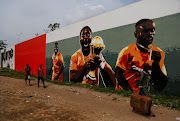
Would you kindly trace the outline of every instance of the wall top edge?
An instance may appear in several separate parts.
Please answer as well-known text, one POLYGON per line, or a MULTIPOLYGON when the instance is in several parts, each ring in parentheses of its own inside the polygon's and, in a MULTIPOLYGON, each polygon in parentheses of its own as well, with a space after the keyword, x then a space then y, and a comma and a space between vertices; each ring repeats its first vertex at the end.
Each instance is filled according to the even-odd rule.
POLYGON ((90 26, 93 32, 96 32, 113 28, 130 24, 135 23, 139 20, 143 18, 146 18, 153 19, 162 17, 175 14, 180 13, 180 0, 144 0, 139 2, 138 2, 109 12, 90 18, 67 26, 61 28, 52 32, 47 33, 46 36, 46 43, 50 43, 55 41, 62 40, 73 37, 78 36, 81 29, 85 26, 90 26))

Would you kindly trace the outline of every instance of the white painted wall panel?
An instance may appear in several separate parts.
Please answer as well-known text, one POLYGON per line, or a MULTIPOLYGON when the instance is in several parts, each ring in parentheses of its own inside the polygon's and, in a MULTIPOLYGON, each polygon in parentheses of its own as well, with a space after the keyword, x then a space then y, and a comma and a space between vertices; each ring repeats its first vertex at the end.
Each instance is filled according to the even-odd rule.
POLYGON ((129 24, 135 23, 139 20, 143 18, 149 18, 151 19, 158 18, 169 15, 173 14, 178 13, 180 12, 180 0, 142 0, 142 1, 123 7, 97 16, 93 17, 89 19, 84 20, 74 24, 69 25, 54 31, 46 34, 46 43, 55 42, 53 41, 62 40, 68 38, 74 37, 75 36, 79 36, 79 33, 82 28, 83 27, 87 25, 91 27, 92 31, 95 32, 112 28, 129 24))

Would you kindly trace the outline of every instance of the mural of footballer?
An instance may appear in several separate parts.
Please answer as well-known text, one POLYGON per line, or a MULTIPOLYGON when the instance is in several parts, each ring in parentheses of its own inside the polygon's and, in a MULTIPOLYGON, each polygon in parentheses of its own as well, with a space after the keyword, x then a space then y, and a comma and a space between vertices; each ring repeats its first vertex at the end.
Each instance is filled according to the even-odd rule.
MULTIPOLYGON (((94 51, 96 54, 96 56, 92 57, 90 46, 92 43, 91 44, 92 38, 92 32, 90 28, 91 27, 86 26, 82 28, 82 29, 80 32, 80 42, 81 48, 74 53, 71 58, 70 69, 70 81, 73 82, 77 82, 86 83, 94 85, 99 85, 98 78, 99 80, 99 74, 101 74, 103 78, 104 86, 109 87, 114 87, 115 85, 115 77, 114 73, 111 68, 107 63, 100 52, 102 50, 100 49, 94 49, 94 51)), ((102 42, 102 38, 100 37, 95 37, 94 39, 101 40, 102 42)))
POLYGON ((155 33, 155 24, 152 20, 148 19, 141 19, 137 23, 136 22, 134 35, 137 39, 136 43, 128 46, 121 50, 118 57, 115 70, 116 79, 117 78, 119 83, 125 90, 129 90, 130 89, 134 91, 132 92, 139 92, 141 88, 137 86, 139 82, 141 75, 140 75, 144 68, 143 69, 143 65, 150 66, 151 82, 151 83, 155 89, 155 90, 160 91, 166 86, 168 80, 166 70, 164 64, 164 52, 159 48, 153 45, 152 44, 155 33))
POLYGON ((52 56, 52 64, 51 68, 53 72, 52 73, 52 80, 57 80, 58 82, 62 82, 63 80, 63 57, 61 53, 59 52, 58 51, 58 45, 57 41, 54 45, 54 54, 52 56))
POLYGON ((13 56, 13 49, 11 47, 11 50, 9 52, 9 64, 10 68, 13 68, 13 59, 14 61, 13 56))

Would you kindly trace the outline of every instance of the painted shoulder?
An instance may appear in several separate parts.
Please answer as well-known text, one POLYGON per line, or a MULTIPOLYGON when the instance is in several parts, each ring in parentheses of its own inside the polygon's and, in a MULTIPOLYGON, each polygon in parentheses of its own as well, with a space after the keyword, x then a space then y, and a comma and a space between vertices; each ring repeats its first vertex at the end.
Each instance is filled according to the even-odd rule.
POLYGON ((58 51, 58 56, 62 56, 63 55, 59 52, 58 51))
POLYGON ((163 50, 162 50, 158 47, 154 45, 153 44, 153 49, 151 50, 162 52, 160 53, 164 53, 163 50))
POLYGON ((71 58, 79 55, 82 53, 81 49, 77 50, 71 57, 71 58))
POLYGON ((135 43, 130 45, 129 45, 122 49, 121 52, 121 53, 129 50, 134 50, 136 48, 136 44, 135 43))

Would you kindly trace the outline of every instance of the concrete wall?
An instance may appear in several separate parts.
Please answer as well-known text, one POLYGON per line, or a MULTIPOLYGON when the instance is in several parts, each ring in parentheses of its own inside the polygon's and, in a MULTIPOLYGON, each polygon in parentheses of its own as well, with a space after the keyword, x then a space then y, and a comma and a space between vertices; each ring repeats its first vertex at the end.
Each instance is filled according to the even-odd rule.
POLYGON ((40 64, 42 64, 44 70, 46 67, 45 59, 46 57, 46 51, 45 53, 46 47, 46 34, 39 36, 31 39, 27 41, 20 43, 16 45, 15 46, 16 53, 15 58, 15 70, 18 71, 23 72, 25 71, 24 68, 26 66, 27 62, 31 68, 31 74, 38 76, 37 75, 37 70, 40 66, 40 64))
MULTIPOLYGON (((93 32, 93 37, 97 35, 102 37, 106 46, 105 51, 104 49, 103 54, 106 60, 111 66, 114 70, 117 57, 121 49, 128 45, 137 42, 133 34, 135 29, 134 26, 137 21, 143 18, 148 18, 153 19, 156 24, 156 33, 155 38, 153 44, 159 47, 164 51, 166 55, 165 59, 165 63, 168 74, 169 80, 168 84, 164 92, 173 94, 180 95, 180 91, 177 85, 180 85, 180 81, 179 77, 180 73, 178 66, 173 65, 175 64, 179 65, 177 61, 180 57, 179 58, 180 53, 179 48, 180 50, 180 43, 178 35, 179 31, 176 29, 180 27, 179 20, 180 22, 180 1, 176 0, 144 0, 137 3, 123 7, 107 13, 85 20, 62 28, 53 32, 47 33, 46 38, 46 70, 50 69, 51 63, 51 59, 53 52, 53 46, 56 41, 59 43, 59 50, 62 54, 64 59, 65 64, 64 75, 64 81, 68 81, 69 75, 69 66, 71 55, 80 48, 79 41, 79 33, 83 26, 89 25, 93 32)), ((47 77, 51 77, 48 74, 47 77)))
POLYGON ((180 11, 180 1, 178 0, 142 0, 142 1, 123 7, 97 16, 91 18, 83 21, 78 22, 74 24, 69 25, 55 31, 48 33, 46 38, 47 38, 46 42, 49 43, 56 41, 74 37, 79 35, 81 28, 87 25, 90 26, 93 32, 96 32, 113 28, 126 25, 135 23, 139 20, 143 18, 147 18, 152 19, 158 18, 166 16, 173 14, 179 13, 180 11))
MULTIPOLYGON (((28 62, 32 69, 33 74, 37 75, 37 70, 40 64, 43 64, 43 66, 46 70, 46 77, 51 78, 48 71, 51 66, 51 60, 53 53, 54 47, 54 43, 57 42, 59 43, 59 50, 62 54, 64 59, 65 65, 64 72, 64 81, 69 81, 69 69, 70 59, 73 53, 77 51, 80 47, 79 40, 79 34, 81 29, 85 26, 90 26, 93 32, 93 37, 98 35, 102 37, 106 46, 105 50, 102 52, 106 60, 114 70, 117 57, 122 48, 126 47, 128 45, 137 42, 134 36, 135 24, 139 19, 146 18, 153 19, 156 25, 156 33, 153 44, 157 46, 162 49, 165 53, 165 65, 168 73, 169 81, 163 93, 168 93, 176 95, 180 95, 180 91, 179 87, 180 83, 180 65, 178 61, 180 60, 180 43, 179 39, 180 27, 180 0, 143 0, 141 1, 100 15, 62 28, 38 37, 29 40, 22 43, 16 45, 12 47, 15 59, 7 61, 2 61, 3 67, 7 67, 8 63, 9 63, 10 68, 15 69, 18 71, 24 71, 24 67, 28 62)), ((11 49, 11 47, 6 49, 7 51, 11 49)), ((1 49, 1 54, 3 51, 1 49)))

